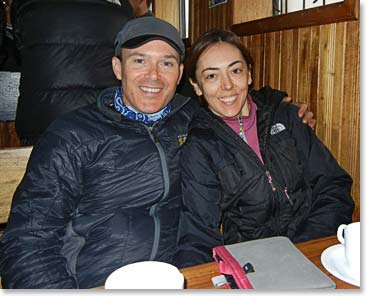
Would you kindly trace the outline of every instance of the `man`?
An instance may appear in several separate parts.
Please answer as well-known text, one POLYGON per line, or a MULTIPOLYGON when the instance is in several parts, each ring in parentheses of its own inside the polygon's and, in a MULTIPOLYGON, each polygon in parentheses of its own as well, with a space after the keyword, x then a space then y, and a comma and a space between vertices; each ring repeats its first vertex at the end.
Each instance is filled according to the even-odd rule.
POLYGON ((183 71, 184 46, 176 29, 168 23, 154 17, 136 18, 127 24, 117 36, 113 64, 114 73, 122 82, 123 94, 120 88, 105 89, 98 98, 96 103, 66 114, 53 123, 34 147, 25 176, 16 191, 8 225, 0 244, 0 274, 5 288, 88 288, 103 285, 106 278, 112 271, 129 263, 145 260, 171 261, 175 250, 178 218, 181 205, 179 170, 179 150, 186 137, 187 127, 197 106, 191 99, 174 93, 183 71))

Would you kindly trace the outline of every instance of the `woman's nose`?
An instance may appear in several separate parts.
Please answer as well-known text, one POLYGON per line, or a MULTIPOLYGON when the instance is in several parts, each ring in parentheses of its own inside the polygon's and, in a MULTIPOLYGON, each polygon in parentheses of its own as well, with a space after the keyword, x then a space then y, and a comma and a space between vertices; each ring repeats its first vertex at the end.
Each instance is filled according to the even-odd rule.
POLYGON ((224 75, 223 78, 222 82, 222 86, 224 90, 228 90, 232 89, 233 85, 233 83, 231 79, 228 75, 224 75))

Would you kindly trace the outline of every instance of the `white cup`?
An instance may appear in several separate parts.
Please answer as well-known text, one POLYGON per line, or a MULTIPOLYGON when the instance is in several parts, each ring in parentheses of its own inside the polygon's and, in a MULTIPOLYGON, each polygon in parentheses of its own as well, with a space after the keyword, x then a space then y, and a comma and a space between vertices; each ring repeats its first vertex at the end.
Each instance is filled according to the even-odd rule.
POLYGON ((184 289, 184 277, 176 267, 167 263, 155 261, 144 261, 142 262, 138 262, 126 265, 116 270, 109 275, 105 282, 105 289, 184 289))
POLYGON ((338 227, 337 233, 337 237, 340 243, 344 245, 344 253, 347 266, 349 272, 352 277, 360 279, 360 222, 355 222, 347 225, 343 224, 338 227))

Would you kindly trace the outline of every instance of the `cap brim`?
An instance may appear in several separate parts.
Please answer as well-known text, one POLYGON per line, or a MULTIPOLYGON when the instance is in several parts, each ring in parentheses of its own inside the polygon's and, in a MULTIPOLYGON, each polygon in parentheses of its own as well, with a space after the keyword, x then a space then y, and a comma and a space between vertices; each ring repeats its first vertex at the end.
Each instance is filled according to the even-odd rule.
POLYGON ((183 54, 178 46, 173 42, 169 39, 164 37, 165 36, 153 35, 145 35, 143 36, 139 36, 134 38, 127 41, 123 44, 122 43, 121 48, 136 48, 143 45, 148 42, 154 40, 160 40, 164 41, 168 43, 178 52, 180 56, 183 54))

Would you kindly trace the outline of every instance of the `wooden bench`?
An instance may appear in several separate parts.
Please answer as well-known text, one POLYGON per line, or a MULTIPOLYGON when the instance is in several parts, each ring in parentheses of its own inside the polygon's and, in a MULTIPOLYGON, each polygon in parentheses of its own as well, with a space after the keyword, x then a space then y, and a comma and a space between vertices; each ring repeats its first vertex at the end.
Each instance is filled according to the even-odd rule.
MULTIPOLYGON (((24 147, 20 148, 5 148, 0 149, 0 237, 7 223, 12 201, 13 196, 14 192, 24 175, 26 167, 32 148, 32 147, 24 147)), ((1 276, 0 279, 0 289, 2 288, 1 281, 1 276)))
POLYGON ((12 200, 14 192, 24 175, 26 167, 32 148, 33 147, 23 147, 21 148, 12 148, 0 149, 0 226, 4 227, 7 223, 11 205, 12 200))

